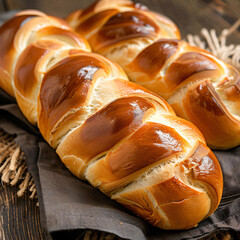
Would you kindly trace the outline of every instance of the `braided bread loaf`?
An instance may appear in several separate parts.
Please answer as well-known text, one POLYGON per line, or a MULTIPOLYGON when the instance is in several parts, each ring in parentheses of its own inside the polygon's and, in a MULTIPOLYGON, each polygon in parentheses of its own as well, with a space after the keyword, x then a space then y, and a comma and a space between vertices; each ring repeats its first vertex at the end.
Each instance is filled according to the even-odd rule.
POLYGON ((217 149, 226 149, 234 147, 240 144, 240 76, 238 71, 229 65, 222 62, 209 53, 196 47, 191 47, 185 41, 177 40, 180 36, 176 26, 168 19, 154 12, 149 11, 144 7, 127 0, 119 0, 113 1, 105 0, 101 0, 88 8, 84 11, 79 10, 70 15, 67 20, 77 32, 81 33, 89 42, 93 50, 115 61, 121 65, 132 81, 137 83, 158 94, 170 103, 177 115, 186 119, 192 122, 201 130, 207 141, 210 147, 217 149))
POLYGON ((75 175, 81 179, 86 180, 106 194, 155 226, 166 229, 186 229, 195 226, 198 222, 207 217, 216 209, 220 201, 222 192, 222 174, 220 166, 215 156, 206 145, 203 136, 195 126, 185 120, 176 117, 171 107, 161 98, 140 86, 129 82, 121 67, 100 55, 91 53, 88 44, 80 36, 76 34, 62 21, 37 11, 25 11, 19 13, 3 25, 0 29, 1 44, 0 49, 1 76, 0 85, 4 90, 15 97, 23 113, 31 123, 37 124, 41 133, 46 140, 56 151, 67 168, 75 175))

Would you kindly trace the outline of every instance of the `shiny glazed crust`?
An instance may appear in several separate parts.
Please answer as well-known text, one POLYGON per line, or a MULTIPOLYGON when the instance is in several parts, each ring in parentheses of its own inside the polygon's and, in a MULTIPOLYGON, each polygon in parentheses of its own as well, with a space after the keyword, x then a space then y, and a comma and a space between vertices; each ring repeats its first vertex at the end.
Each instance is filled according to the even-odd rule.
POLYGON ((207 217, 214 212, 220 201, 222 193, 222 174, 220 166, 215 156, 207 146, 201 133, 194 125, 187 121, 177 117, 168 103, 157 95, 134 83, 128 81, 127 77, 120 66, 100 55, 91 52, 85 40, 71 30, 63 21, 35 11, 25 11, 16 15, 0 28, 0 35, 4 40, 9 33, 8 42, 2 41, 0 54, 1 72, 6 78, 1 78, 0 85, 5 91, 15 96, 23 113, 30 122, 37 125, 45 140, 54 148, 64 164, 75 176, 88 181, 95 187, 133 212, 155 226, 166 229, 186 229, 196 226, 198 222, 207 217))
POLYGON ((229 65, 224 63, 209 53, 196 47, 189 46, 186 42, 179 40, 180 36, 177 27, 167 18, 149 10, 145 7, 127 0, 118 0, 110 2, 109 0, 102 0, 97 2, 85 10, 80 10, 73 13, 69 16, 67 20, 74 29, 85 36, 94 51, 99 53, 115 61, 121 65, 132 81, 137 83, 156 93, 168 101, 175 111, 177 115, 190 121, 196 125, 202 132, 209 146, 215 149, 227 149, 240 145, 240 75, 238 71, 229 65))

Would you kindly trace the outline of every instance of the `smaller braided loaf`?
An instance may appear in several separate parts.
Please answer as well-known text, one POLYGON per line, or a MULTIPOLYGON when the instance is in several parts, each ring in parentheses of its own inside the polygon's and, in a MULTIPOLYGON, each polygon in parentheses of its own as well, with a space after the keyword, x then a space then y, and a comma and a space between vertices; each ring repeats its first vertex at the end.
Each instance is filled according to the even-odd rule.
POLYGON ((180 36, 176 26, 170 20, 163 16, 149 10, 145 7, 127 0, 119 0, 113 1, 101 0, 91 6, 83 11, 79 10, 71 14, 67 20, 75 30, 85 36, 94 51, 103 55, 115 61, 121 65, 132 81, 137 83, 158 94, 170 103, 177 115, 190 121, 196 125, 202 132, 209 146, 215 149, 227 149, 240 145, 240 75, 238 71, 229 65, 224 63, 209 53, 196 47, 192 47, 185 42, 178 40, 180 36))

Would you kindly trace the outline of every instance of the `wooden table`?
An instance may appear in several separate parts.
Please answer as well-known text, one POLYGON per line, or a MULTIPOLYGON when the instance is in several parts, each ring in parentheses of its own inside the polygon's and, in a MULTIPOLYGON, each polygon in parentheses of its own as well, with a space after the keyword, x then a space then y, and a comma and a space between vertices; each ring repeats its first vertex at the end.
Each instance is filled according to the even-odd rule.
MULTIPOLYGON (((147 6, 151 9, 155 10, 165 15, 174 20, 179 27, 183 37, 184 37, 189 33, 198 34, 203 27, 210 29, 215 28, 218 34, 225 28, 228 28, 234 24, 240 17, 240 0, 181 0, 138 0, 147 6)), ((39 217, 39 210, 36 204, 36 200, 30 200, 27 195, 19 199, 16 194, 18 188, 0 185, 0 239, 14 240, 23 239, 47 239, 41 228, 39 217)), ((31 0, 30 0, 0 0, 0 11, 4 11, 16 9, 20 9, 33 8, 41 10, 47 13, 63 17, 72 11, 79 8, 84 8, 94 0, 31 0)), ((239 29, 228 38, 228 43, 240 44, 240 29, 239 29)))

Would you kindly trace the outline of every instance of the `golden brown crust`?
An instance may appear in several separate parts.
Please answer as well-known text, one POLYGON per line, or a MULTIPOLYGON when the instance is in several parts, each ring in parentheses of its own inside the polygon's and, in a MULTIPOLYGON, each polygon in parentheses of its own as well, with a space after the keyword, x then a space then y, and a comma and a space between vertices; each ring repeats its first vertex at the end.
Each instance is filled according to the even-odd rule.
POLYGON ((222 193, 221 189, 223 188, 223 178, 220 165, 217 159, 209 148, 204 144, 200 143, 197 149, 191 157, 182 162, 178 166, 180 175, 187 171, 186 177, 188 177, 194 185, 199 185, 199 184, 207 190, 209 196, 212 196, 212 201, 211 206, 207 215, 208 216, 212 214, 215 211, 216 207, 220 202, 222 193))
POLYGON ((141 126, 138 130, 113 150, 108 153, 103 159, 97 161, 90 166, 89 173, 87 178, 92 184, 96 185, 104 192, 109 194, 110 192, 115 191, 122 185, 122 180, 126 184, 131 182, 137 176, 141 176, 143 173, 157 165, 161 164, 177 156, 184 151, 184 147, 188 144, 177 132, 170 128, 158 123, 147 122, 141 126))
POLYGON ((156 93, 168 101, 179 116, 191 121, 198 126, 206 138, 208 145, 216 149, 226 149, 234 147, 240 144, 240 76, 237 70, 222 62, 208 52, 196 47, 192 47, 185 42, 177 39, 180 38, 177 28, 170 20, 163 16, 151 11, 143 7, 139 7, 131 1, 126 1, 118 0, 111 4, 106 0, 101 0, 91 6, 80 14, 75 13, 74 18, 69 18, 69 22, 77 32, 82 33, 90 43, 94 51, 104 55, 120 64, 126 72, 131 80, 156 93), (221 110, 225 116, 220 116, 210 111, 208 106, 213 104, 221 106, 224 110, 221 110), (212 90, 209 97, 207 91, 200 91, 202 81, 207 81, 212 90), (200 107, 197 99, 203 99, 200 107), (216 93, 212 94, 214 88, 216 93))
POLYGON ((133 134, 120 148, 113 152, 110 152, 106 157, 107 164, 111 173, 115 175, 118 178, 122 178, 127 176, 139 170, 156 162, 157 161, 161 161, 171 155, 173 155, 183 151, 184 149, 184 145, 188 145, 175 130, 169 127, 157 123, 147 122, 133 134))
POLYGON ((228 110, 211 84, 207 81, 195 85, 190 88, 186 93, 185 99, 183 101, 183 106, 186 113, 188 119, 192 122, 199 127, 199 128, 204 134, 207 140, 209 145, 215 147, 222 149, 227 149, 236 146, 240 144, 240 137, 239 139, 240 131, 240 120, 232 115, 228 110))
MULTIPOLYGON (((164 16, 148 10, 144 5, 130 1, 121 0, 115 1, 102 0, 95 3, 85 10, 81 10, 74 12, 75 13, 66 19, 77 32, 83 34, 89 41, 94 51, 101 53, 111 52, 114 48, 121 49, 127 44, 129 45, 127 56, 131 58, 131 52, 136 51, 128 43, 137 40, 149 43, 160 38, 166 37, 167 38, 180 38, 179 30, 173 22, 164 16)), ((126 53, 121 53, 122 57, 126 57, 126 53)), ((120 63, 119 59, 118 63, 120 63)))
POLYGON ((21 26, 24 22, 25 21, 34 17, 36 17, 36 15, 24 15, 20 16, 16 16, 16 17, 11 19, 4 24, 0 29, 0 37, 1 41, 0 48, 0 75, 1 87, 8 93, 13 96, 14 96, 11 79, 13 62, 16 57, 17 53, 15 48, 14 47, 14 39, 17 32, 21 26))
POLYGON ((194 227, 198 223, 199 219, 203 219, 206 215, 209 209, 209 200, 206 194, 198 191, 186 185, 178 179, 174 177, 148 188, 144 191, 138 189, 132 192, 128 192, 117 195, 112 198, 116 200, 121 203, 126 207, 137 212, 141 216, 147 219, 154 225, 161 228, 166 229, 188 229, 194 227), (148 206, 148 202, 152 201, 153 198, 157 205, 158 203, 158 207, 157 211, 151 211, 155 206, 148 206))
POLYGON ((14 88, 17 101, 20 108, 24 114, 32 124, 37 124, 37 96, 39 91, 42 75, 39 71, 43 71, 40 66, 40 59, 45 57, 47 54, 50 59, 51 51, 55 51, 61 48, 63 46, 60 44, 52 41, 46 40, 42 40, 28 46, 23 52, 20 56, 15 68, 14 81, 14 88), (38 69, 38 71, 35 70, 38 69))
MULTIPOLYGON (((75 111, 76 112, 82 109, 94 82, 94 75, 98 70, 102 68, 102 63, 95 58, 83 55, 80 58, 78 54, 77 56, 71 56, 60 61, 54 68, 47 72, 43 79, 40 92, 39 99, 39 104, 40 108, 39 113, 39 118, 38 123, 42 134, 49 142, 51 132, 54 127, 67 113, 75 111)), ((71 119, 67 118, 66 121, 72 121, 71 119)))
POLYGON ((68 152, 77 156, 87 162, 94 157, 100 154, 105 152, 110 149, 123 138, 127 136, 132 132, 138 128, 142 124, 143 118, 147 111, 154 107, 151 103, 146 100, 142 98, 136 97, 129 98, 121 98, 116 100, 97 112, 97 113, 87 119, 81 127, 76 130, 71 134, 71 138, 75 138, 71 145, 69 151, 64 147, 65 155, 68 152), (98 140, 101 139, 101 142, 98 140))
MULTIPOLYGON (((87 180, 93 185, 109 196, 125 206, 154 225, 166 229, 184 229, 192 227, 215 210, 219 203, 222 192, 222 175, 220 167, 211 150, 206 147, 204 138, 198 129, 189 122, 177 117, 171 107, 165 100, 136 84, 129 82, 121 67, 100 55, 91 53, 88 45, 85 40, 72 31, 63 21, 36 11, 26 11, 19 14, 12 19, 22 18, 16 29, 9 27, 11 34, 10 44, 3 43, 13 55, 6 56, 5 50, 0 48, 0 63, 7 59, 6 65, 2 64, 3 72, 8 74, 9 82, 5 85, 0 80, 0 86, 10 93, 13 80, 13 92, 24 115, 33 123, 37 124, 43 136, 47 141, 57 152, 62 161, 73 174, 82 179, 87 180), (24 16, 31 14, 37 17, 27 17, 28 21, 24 22, 24 16)), ((101 34, 110 34, 108 28, 124 23, 123 32, 128 33, 130 38, 136 37, 146 41, 149 33, 153 39, 160 32, 164 34, 175 31, 173 25, 171 30, 171 22, 161 16, 156 15, 156 21, 151 20, 152 13, 143 7, 126 0, 120 0, 120 5, 129 11, 121 13, 105 23, 106 32, 101 34), (131 19, 129 10, 137 11, 137 19, 131 19), (168 27, 162 30, 159 22, 165 23, 168 27), (129 19, 134 22, 133 28, 128 23, 129 19), (148 25, 144 25, 144 21, 148 21, 148 25)), ((173 57, 179 45, 185 45, 176 41, 172 41, 172 50, 163 51, 162 66, 173 57)), ((106 5, 100 1, 81 14, 82 18, 87 19, 92 10, 96 7, 105 11, 106 5)), ((230 98, 229 94, 238 90, 229 84, 228 92, 221 91, 226 98, 230 98)), ((6 37, 6 32, 8 28, 4 25, 0 30, 1 35, 6 37)), ((115 9, 116 1, 103 0, 107 3, 115 9)), ((156 47, 163 50, 167 45, 158 43, 156 47)), ((117 42, 115 30, 110 41, 117 42)), ((201 70, 201 66, 195 64, 194 72, 201 70)), ((141 64, 142 69, 148 71, 149 65, 141 64)), ((175 82, 184 82, 184 77, 180 76, 175 82)), ((188 56, 184 56, 183 62, 191 62, 188 56)), ((69 19, 77 19, 80 14, 72 15, 69 19)), ((216 72, 217 67, 213 64, 209 68, 216 72)), ((120 42, 125 42, 124 36, 119 36, 120 42)), ((200 57, 204 63, 208 57, 200 57)), ((188 68, 184 76, 189 74, 188 68)), ((93 22, 91 27, 95 27, 93 22)))
POLYGON ((157 181, 151 186, 143 188, 139 187, 129 191, 125 190, 116 194, 111 197, 116 200, 128 208, 137 212, 141 216, 149 220, 152 224, 165 229, 186 229, 194 227, 198 223, 199 219, 207 218, 213 212, 221 199, 222 179, 221 169, 217 160, 210 150, 204 144, 200 143, 197 149, 194 153, 183 161, 175 163, 173 167, 175 170, 173 177, 169 171, 163 174, 167 174, 167 179, 159 182, 157 181), (148 205, 149 202, 155 203, 155 206, 148 205), (209 201, 209 196, 212 196, 212 202, 209 201), (157 210, 155 211, 151 210, 155 207, 157 210), (204 191, 205 188, 207 192, 204 191))
POLYGON ((87 42, 82 38, 72 31, 67 23, 59 18, 48 16, 43 13, 39 11, 33 10, 26 10, 16 14, 13 18, 12 18, 1 26, 0 31, 1 44, 0 47, 0 86, 8 93, 14 97, 14 86, 12 80, 14 77, 14 67, 18 59, 21 52, 29 45, 37 40, 40 40, 40 38, 52 37, 55 35, 60 35, 65 38, 65 41, 71 41, 70 46, 75 41, 74 47, 83 49, 88 51, 89 47, 87 42))

